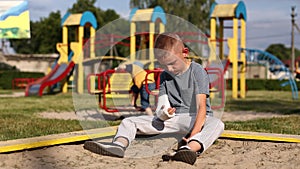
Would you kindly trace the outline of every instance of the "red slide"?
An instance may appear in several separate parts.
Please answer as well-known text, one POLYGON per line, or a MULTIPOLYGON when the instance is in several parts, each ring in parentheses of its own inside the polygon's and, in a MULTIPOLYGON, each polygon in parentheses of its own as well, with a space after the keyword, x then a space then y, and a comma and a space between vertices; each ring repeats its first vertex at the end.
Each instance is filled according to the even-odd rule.
POLYGON ((59 64, 56 65, 49 74, 43 77, 32 83, 28 84, 25 90, 25 96, 29 96, 34 95, 42 96, 43 94, 43 90, 48 86, 54 85, 55 84, 67 77, 73 68, 75 64, 72 60, 69 64, 65 63, 59 64))

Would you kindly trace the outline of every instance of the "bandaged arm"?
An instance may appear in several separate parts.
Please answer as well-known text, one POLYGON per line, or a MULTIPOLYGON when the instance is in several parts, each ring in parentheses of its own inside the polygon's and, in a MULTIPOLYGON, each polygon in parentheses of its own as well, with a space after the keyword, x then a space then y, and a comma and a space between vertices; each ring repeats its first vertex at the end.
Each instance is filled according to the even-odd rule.
POLYGON ((171 118, 175 116, 175 113, 171 114, 168 113, 168 108, 170 108, 171 107, 167 94, 164 94, 158 97, 158 101, 156 110, 155 114, 156 112, 157 117, 163 121, 164 121, 171 118))

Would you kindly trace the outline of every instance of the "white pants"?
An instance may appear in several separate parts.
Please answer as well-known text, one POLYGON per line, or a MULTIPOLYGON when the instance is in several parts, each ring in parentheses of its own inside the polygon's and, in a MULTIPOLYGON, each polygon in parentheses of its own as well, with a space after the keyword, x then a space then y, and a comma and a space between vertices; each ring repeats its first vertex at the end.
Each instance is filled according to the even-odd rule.
MULTIPOLYGON (((119 127, 118 128, 117 133, 114 140, 118 138, 118 137, 122 137, 128 139, 129 145, 135 138, 136 134, 149 135, 159 134, 174 133, 174 137, 181 138, 190 132, 194 124, 195 116, 191 116, 188 114, 180 114, 168 120, 164 121, 157 120, 157 117, 153 116, 144 115, 144 116, 131 117, 123 119, 119 127)), ((201 132, 193 136, 190 140, 195 140, 202 144, 202 150, 204 151, 213 144, 213 143, 221 134, 224 130, 224 123, 220 120, 216 118, 210 116, 206 116, 206 120, 201 132)))

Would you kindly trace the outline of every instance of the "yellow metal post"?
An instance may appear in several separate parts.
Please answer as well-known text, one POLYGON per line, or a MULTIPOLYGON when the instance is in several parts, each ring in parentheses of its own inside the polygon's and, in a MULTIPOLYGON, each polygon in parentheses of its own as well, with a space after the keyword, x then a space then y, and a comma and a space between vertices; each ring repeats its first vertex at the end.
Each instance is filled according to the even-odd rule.
POLYGON ((135 60, 136 46, 136 39, 135 35, 136 31, 136 24, 133 22, 131 22, 130 27, 130 60, 133 61, 135 60))
POLYGON ((62 47, 61 45, 62 52, 60 52, 60 57, 58 63, 58 64, 63 63, 67 63, 68 61, 68 45, 67 47, 68 41, 68 30, 67 26, 63 26, 62 45, 61 43, 62 47))
MULTIPOLYGON (((90 30, 90 58, 95 58, 95 30, 91 25, 90 30)), ((95 76, 91 76, 90 79, 90 86, 91 92, 94 92, 95 88, 95 76)))
MULTIPOLYGON (((60 63, 68 63, 68 45, 67 47, 68 41, 68 30, 67 26, 63 26, 63 45, 65 45, 67 46, 62 48, 67 51, 61 52, 64 54, 59 57, 61 57, 60 59, 60 63)), ((63 93, 67 93, 67 81, 65 80, 61 83, 63 83, 62 86, 62 91, 63 93)))
POLYGON ((90 85, 90 89, 91 93, 94 93, 95 91, 95 83, 96 77, 94 76, 90 76, 90 83, 89 81, 90 85))
MULTIPOLYGON (((84 57, 82 52, 79 52, 78 55, 79 55, 77 59, 78 60, 77 64, 78 70, 77 68, 78 73, 77 86, 77 91, 80 95, 81 94, 83 93, 84 85, 84 77, 83 66, 82 61, 83 63, 83 57, 84 57)), ((83 41, 84 33, 84 27, 82 26, 79 27, 78 38, 78 47, 79 49, 77 50, 82 50, 83 41)))
MULTIPOLYGON (((241 98, 245 98, 246 96, 246 55, 245 50, 241 50, 241 54, 240 55, 242 64, 241 68, 240 79, 240 96, 241 98)), ((243 49, 247 48, 246 47, 246 23, 244 19, 242 19, 241 22, 241 38, 240 47, 243 49)))
POLYGON ((223 35, 224 27, 224 22, 221 18, 220 20, 219 31, 220 36, 219 39, 220 37, 219 46, 219 53, 220 59, 224 60, 222 59, 224 59, 224 54, 223 41, 224 33, 223 35))
POLYGON ((238 20, 237 18, 233 18, 233 32, 232 47, 231 52, 230 52, 232 56, 231 55, 232 63, 232 72, 233 70, 232 79, 232 98, 236 99, 238 96, 238 58, 237 56, 238 52, 238 48, 237 44, 238 40, 238 20))
POLYGON ((91 25, 90 30, 90 58, 95 58, 95 30, 91 25))
POLYGON ((165 26, 161 21, 159 24, 159 33, 161 33, 165 32, 165 26))
POLYGON ((67 26, 63 26, 63 43, 66 44, 68 43, 68 30, 67 26))
POLYGON ((154 69, 154 50, 153 52, 154 44, 154 39, 155 27, 155 23, 151 22, 149 25, 149 57, 150 63, 149 68, 150 70, 154 69))
POLYGON ((211 49, 209 50, 211 50, 210 54, 209 61, 213 61, 216 60, 216 18, 211 18, 210 21, 210 39, 209 44, 211 49))

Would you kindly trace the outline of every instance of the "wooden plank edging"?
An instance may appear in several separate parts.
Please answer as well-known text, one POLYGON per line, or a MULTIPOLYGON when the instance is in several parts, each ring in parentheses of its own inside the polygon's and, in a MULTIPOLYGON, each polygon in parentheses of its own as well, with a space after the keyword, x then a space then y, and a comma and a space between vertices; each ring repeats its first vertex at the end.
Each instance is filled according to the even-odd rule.
MULTIPOLYGON (((83 141, 95 138, 99 138, 113 136, 116 132, 117 127, 108 127, 106 128, 94 129, 83 131, 73 132, 53 135, 43 136, 30 138, 13 140, 3 141, 0 142, 0 153, 6 153, 11 152, 31 149, 63 144, 76 142, 83 141)), ((251 140, 264 141, 279 142, 300 143, 300 135, 289 135, 283 134, 263 133, 255 132, 239 131, 225 130, 220 137, 221 140, 223 138, 228 139, 240 139, 251 140)))

